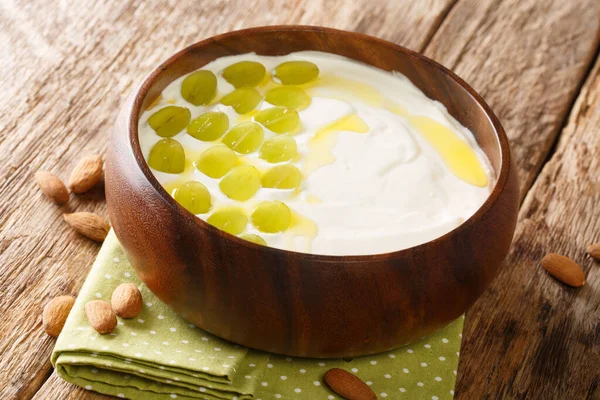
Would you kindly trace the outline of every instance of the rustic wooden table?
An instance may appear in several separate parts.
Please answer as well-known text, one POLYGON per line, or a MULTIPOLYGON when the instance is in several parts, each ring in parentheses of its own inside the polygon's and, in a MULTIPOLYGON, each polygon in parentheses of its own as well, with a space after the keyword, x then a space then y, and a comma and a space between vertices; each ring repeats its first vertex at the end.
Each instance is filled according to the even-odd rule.
POLYGON ((585 256, 585 246, 600 239, 600 0, 420 0, 387 2, 382 0, 278 1, 173 1, 168 5, 158 1, 30 1, 4 0, 0 2, 1 83, 0 150, 0 399, 83 399, 100 397, 59 380, 48 361, 54 340, 42 333, 40 311, 46 300, 59 294, 78 292, 99 246, 73 233, 63 222, 61 214, 72 208, 106 214, 102 188, 74 199, 60 210, 41 196, 32 176, 39 168, 66 174, 82 152, 104 152, 119 104, 136 83, 163 59, 187 45, 214 34, 250 26, 281 24, 313 24, 364 32, 413 48, 449 67, 478 90, 496 112, 509 135, 521 178, 522 205, 514 243, 507 265, 493 285, 467 314, 456 388, 457 398, 600 399, 600 264, 585 256), (545 273, 538 262, 547 251, 561 252, 581 263, 587 275, 587 284, 581 289, 568 289, 545 273))

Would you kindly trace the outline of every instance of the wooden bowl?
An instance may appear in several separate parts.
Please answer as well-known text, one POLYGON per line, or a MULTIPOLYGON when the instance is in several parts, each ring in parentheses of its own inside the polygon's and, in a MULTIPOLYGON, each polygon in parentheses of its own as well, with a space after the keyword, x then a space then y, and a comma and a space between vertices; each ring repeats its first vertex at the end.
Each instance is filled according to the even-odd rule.
POLYGON ((464 313, 490 284, 509 249, 515 227, 518 209, 518 187, 516 170, 511 160, 508 141, 500 124, 484 101, 464 82, 449 70, 423 56, 394 44, 361 34, 319 27, 275 26, 249 29, 212 37, 191 46, 171 57, 148 76, 124 105, 117 120, 106 166, 106 197, 113 227, 133 266, 152 292, 185 319, 218 336, 249 347, 292 356, 327 357, 350 357, 390 350, 417 340, 444 326, 464 313), (405 75, 429 97, 443 103, 454 117, 471 130, 493 166, 497 181, 488 199, 472 217, 454 230, 435 240, 404 250, 377 255, 349 256, 311 255, 256 245, 216 229, 179 206, 157 181, 145 161, 138 142, 138 120, 141 113, 171 81, 220 57, 252 52, 264 55, 281 55, 302 50, 315 50, 337 54, 390 71, 398 71, 405 75))

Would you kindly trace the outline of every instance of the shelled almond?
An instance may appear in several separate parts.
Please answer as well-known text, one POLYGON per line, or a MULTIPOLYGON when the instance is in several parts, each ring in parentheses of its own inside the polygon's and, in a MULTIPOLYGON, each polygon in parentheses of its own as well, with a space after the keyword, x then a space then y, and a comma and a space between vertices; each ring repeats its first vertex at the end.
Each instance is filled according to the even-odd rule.
POLYGON ((117 287, 112 294, 111 303, 113 309, 118 316, 122 318, 135 318, 141 311, 143 302, 141 293, 137 287, 130 283, 124 283, 117 287))
POLYGON ((104 334, 112 332, 117 324, 117 320, 115 312, 112 310, 111 306, 108 302, 100 300, 91 300, 85 306, 85 312, 91 326, 99 333, 104 334))
POLYGON ((88 212, 75 212, 77 213, 65 214, 63 216, 65 221, 75 230, 81 234, 93 240, 101 242, 105 239, 110 229, 110 226, 104 217, 88 212))
POLYGON ((65 185, 60 178, 50 172, 46 171, 38 171, 35 175, 36 182, 42 191, 45 195, 47 197, 55 203, 59 205, 62 205, 68 202, 69 198, 69 193, 65 185))
POLYGON ((324 379, 328 386, 336 393, 349 400, 375 400, 377 397, 374 392, 370 389, 368 385, 359 378, 351 373, 345 370, 337 368, 333 368, 325 372, 324 379))
POLYGON ((55 337, 59 335, 65 324, 67 318, 75 302, 75 298, 68 295, 57 297, 49 301, 43 309, 42 318, 44 331, 49 335, 55 337))
POLYGON ((560 281, 570 286, 577 287, 582 287, 585 283, 585 276, 583 270, 576 262, 565 256, 554 253, 549 253, 540 261, 545 270, 560 281))
POLYGON ((99 182, 102 177, 102 170, 103 166, 102 157, 98 155, 92 155, 82 159, 75 167, 70 176, 68 183, 69 189, 74 193, 80 194, 88 191, 94 187, 99 182))
POLYGON ((587 250, 587 253, 593 258, 599 261, 600 261, 600 242, 598 243, 594 243, 589 245, 586 250, 587 250))

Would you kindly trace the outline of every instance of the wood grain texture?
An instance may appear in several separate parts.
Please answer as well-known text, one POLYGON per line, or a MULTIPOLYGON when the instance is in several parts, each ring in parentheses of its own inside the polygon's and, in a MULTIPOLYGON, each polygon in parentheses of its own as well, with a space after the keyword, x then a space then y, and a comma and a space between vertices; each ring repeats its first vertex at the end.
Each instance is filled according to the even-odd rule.
POLYGON ((104 395, 86 390, 75 386, 61 379, 57 374, 53 373, 38 392, 32 394, 34 400, 108 400, 115 399, 115 397, 104 395))
MULTIPOLYGON (((106 215, 102 186, 83 196, 72 196, 69 204, 60 209, 43 197, 35 185, 33 175, 40 168, 56 172, 65 180, 81 154, 104 152, 122 96, 129 93, 133 85, 175 51, 203 38, 242 27, 287 23, 323 25, 365 32, 398 42, 417 50, 423 48, 452 4, 452 0, 434 0, 414 2, 397 2, 336 0, 324 2, 300 0, 286 2, 270 1, 212 1, 144 2, 63 1, 56 2, 3 0, 0 4, 0 63, 3 67, 2 95, 0 99, 0 234, 0 309, 4 311, 0 323, 0 398, 31 398, 51 372, 49 357, 54 341, 46 337, 41 328, 41 308, 51 298, 60 294, 76 294, 100 246, 70 231, 62 220, 62 212, 90 211, 106 215)), ((79 395, 86 392, 62 383, 79 395)), ((66 392, 46 398, 67 398, 66 392)))
POLYGON ((586 254, 586 245, 600 241, 600 59, 596 65, 579 96, 554 153, 525 199, 520 214, 518 227, 508 265, 485 294, 469 312, 464 332, 458 374, 457 397, 462 399, 487 398, 600 399, 600 263, 586 254), (550 252, 557 252, 573 259, 582 266, 587 276, 585 287, 577 289, 568 287, 550 276, 540 265, 541 257, 550 252))
POLYGON ((521 193, 524 197, 540 169, 557 136, 582 80, 591 64, 600 40, 600 2, 584 0, 544 0, 461 0, 454 6, 426 49, 425 54, 454 71, 478 91, 498 116, 511 140, 514 155, 520 171, 521 193))
MULTIPOLYGON (((39 313, 46 300, 56 294, 76 293, 99 247, 67 231, 55 206, 43 199, 33 184, 33 173, 39 168, 53 169, 65 179, 80 152, 104 150, 121 96, 129 92, 132 85, 172 52, 203 37, 243 27, 280 23, 324 25, 369 33, 420 50, 448 10, 451 1, 395 1, 391 6, 380 0, 297 1, 248 3, 217 1, 181 1, 169 6, 151 2, 129 1, 106 3, 98 1, 24 2, 0 1, 0 60, 3 70, 0 122, 0 304, 0 393, 2 398, 29 399, 52 371, 48 360, 53 341, 42 334, 39 313), (195 21, 174 28, 175 21, 195 21)), ((454 70, 476 88, 492 106, 507 130, 518 158, 524 188, 534 180, 568 110, 598 41, 598 1, 459 0, 426 53, 454 70)), ((497 293, 505 276, 513 276, 509 267, 491 292, 468 315, 457 387, 459 398, 498 398, 501 392, 509 398, 535 398, 538 390, 556 398, 555 390, 568 386, 573 399, 598 397, 591 374, 578 386, 578 376, 594 372, 598 340, 591 335, 581 337, 573 327, 557 324, 563 312, 574 314, 565 304, 573 300, 571 307, 578 307, 577 327, 584 325, 589 333, 597 321, 583 315, 585 302, 559 286, 532 262, 548 250, 561 251, 578 259, 589 272, 598 266, 582 262, 578 246, 590 237, 598 213, 563 204, 562 211, 585 221, 576 232, 577 243, 550 225, 545 236, 537 233, 538 251, 531 252, 526 234, 536 234, 524 217, 515 251, 524 254, 517 262, 528 259, 527 279, 514 278, 508 282, 517 288, 523 302, 510 301, 511 292, 497 293), (534 376, 535 371, 548 373, 563 367, 561 357, 574 375, 564 382, 534 376), (553 333, 537 353, 528 351, 528 335, 549 333, 553 333), (538 277, 545 284, 534 293, 548 301, 540 308, 527 302, 526 289, 539 284, 538 277), (572 341, 578 344, 577 358, 565 355, 572 341), (506 317, 487 317, 496 308, 504 309, 506 317), (512 349, 510 358, 496 349, 512 349), (523 326, 519 320, 523 314, 529 317, 523 326), (495 350, 486 353, 488 339, 495 350), (590 355, 580 359, 586 345, 590 355), (495 323, 504 320, 508 322, 498 329, 495 323), (552 311, 559 302, 563 307, 552 311)), ((99 396, 74 387, 53 375, 35 398, 43 399, 94 398, 99 396)), ((105 212, 101 189, 87 196, 71 198, 70 209, 105 212)), ((554 209, 552 197, 531 206, 532 213, 538 207, 542 216, 554 209)), ((590 276, 582 291, 593 288, 590 276)), ((550 222, 559 218, 556 210, 550 222)), ((600 175, 598 168, 588 174, 600 175)), ((581 166, 591 163, 581 158, 581 166)), ((565 143, 564 147, 582 145, 565 143)))

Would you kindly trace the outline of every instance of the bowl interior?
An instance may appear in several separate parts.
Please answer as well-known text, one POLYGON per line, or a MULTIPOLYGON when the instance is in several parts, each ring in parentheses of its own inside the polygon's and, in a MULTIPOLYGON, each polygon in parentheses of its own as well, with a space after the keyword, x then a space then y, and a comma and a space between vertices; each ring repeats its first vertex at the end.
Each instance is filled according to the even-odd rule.
MULTIPOLYGON (((453 230, 434 241, 441 240, 446 236, 477 220, 496 201, 506 182, 510 162, 508 141, 500 124, 490 109, 477 93, 452 72, 424 56, 389 42, 357 33, 318 27, 296 26, 274 26, 248 29, 220 35, 197 43, 179 52, 160 65, 143 83, 136 96, 129 123, 130 141, 138 164, 150 182, 169 201, 176 203, 162 188, 149 169, 140 150, 137 128, 140 115, 161 93, 166 86, 179 77, 198 69, 217 58, 253 52, 262 55, 285 55, 292 52, 310 50, 337 54, 388 71, 398 71, 408 78, 430 98, 443 104, 452 116, 471 131, 490 162, 495 174, 496 181, 488 198, 472 217, 453 230)), ((230 235, 225 235, 244 245, 253 245, 230 235)), ((318 257, 335 259, 340 256, 320 256, 318 257)), ((361 256, 344 257, 360 260, 361 256)), ((287 251, 275 249, 268 248, 273 251, 287 251)))

